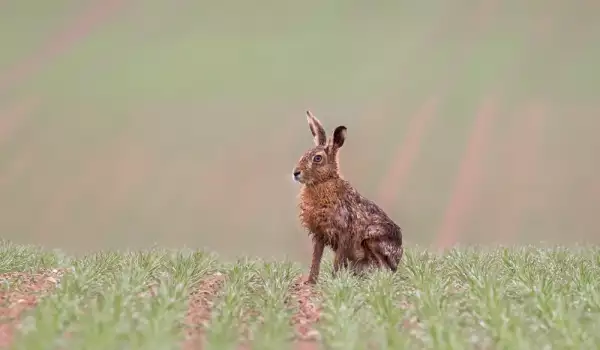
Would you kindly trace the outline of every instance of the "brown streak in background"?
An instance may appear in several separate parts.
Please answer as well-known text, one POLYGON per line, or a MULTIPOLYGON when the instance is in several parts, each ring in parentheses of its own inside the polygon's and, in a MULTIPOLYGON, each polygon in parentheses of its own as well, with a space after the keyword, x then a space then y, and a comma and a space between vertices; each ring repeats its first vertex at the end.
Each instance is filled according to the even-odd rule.
MULTIPOLYGON (((190 210, 196 215, 200 215, 202 211, 223 212, 221 208, 216 209, 213 205, 219 202, 219 196, 207 194, 206 190, 224 188, 215 181, 222 177, 213 173, 207 175, 215 179, 211 179, 198 174, 196 164, 190 165, 190 158, 180 157, 171 161, 168 169, 164 172, 160 172, 162 186, 152 189, 152 193, 159 192, 154 198, 160 199, 160 203, 156 199, 143 213, 153 218, 164 217, 164 213, 169 212, 169 220, 163 220, 157 224, 164 232, 171 232, 179 234, 183 232, 196 232, 204 224, 200 221, 191 223, 192 227, 190 230, 190 222, 178 219, 189 214, 190 210), (204 193, 196 194, 194 190, 196 183, 200 183, 204 193), (198 200, 205 204, 209 202, 210 208, 199 208, 198 200)), ((159 165, 152 160, 145 161, 150 165, 145 167, 145 172, 156 175, 155 165, 159 165)), ((215 164, 219 164, 219 158, 211 162, 202 163, 208 168, 213 168, 215 164)), ((148 187, 137 184, 142 188, 148 187)))
MULTIPOLYGON (((497 214, 492 219, 497 224, 494 230, 500 240, 508 244, 515 243, 525 212, 533 206, 530 188, 536 184, 536 175, 541 168, 539 156, 543 134, 543 127, 548 115, 548 108, 540 102, 532 102, 517 115, 512 123, 511 144, 506 146, 507 152, 503 161, 508 167, 507 186, 502 197, 495 205, 496 209, 491 210, 497 214)), ((534 28, 529 34, 530 46, 528 51, 534 52, 550 45, 555 23, 553 15, 556 11, 555 6, 546 6, 544 12, 538 17, 534 18, 534 28)))
POLYGON ((0 174, 0 190, 3 190, 6 186, 11 184, 14 180, 25 173, 30 169, 34 162, 33 152, 29 147, 25 150, 21 150, 18 157, 17 157, 11 162, 7 166, 0 174))
MULTIPOLYGON (((38 227, 34 231, 35 234, 44 234, 50 232, 59 232, 54 231, 61 222, 64 223, 66 217, 74 202, 87 191, 102 189, 102 179, 107 177, 107 172, 113 171, 115 167, 111 167, 115 153, 119 154, 123 153, 118 148, 119 143, 127 139, 127 128, 123 128, 113 141, 99 150, 84 158, 79 168, 80 170, 78 175, 71 175, 71 181, 67 181, 60 186, 56 192, 55 197, 50 199, 44 210, 45 214, 40 219, 38 227)), ((106 194, 113 195, 111 192, 105 191, 106 194)), ((76 173, 76 168, 70 174, 76 173)), ((113 203, 108 203, 112 207, 113 203)))
MULTIPOLYGON (((409 175, 416 156, 419 152, 422 145, 421 138, 429 126, 433 116, 427 115, 415 120, 416 116, 411 117, 405 142, 398 147, 389 163, 387 171, 383 176, 378 184, 375 197, 387 211, 391 212, 394 210, 393 206, 409 175), (410 147, 416 147, 405 152, 402 148, 406 147, 407 139, 411 140, 410 147), (396 157, 407 157, 402 160, 403 164, 398 167, 396 157), (394 186, 395 177, 401 176, 400 181, 394 186), (387 189, 389 185, 392 186, 392 190, 387 189), (414 135, 413 132, 418 132, 418 135, 414 135)), ((384 124, 386 122, 384 113, 387 108, 387 103, 388 99, 395 100, 396 93, 390 93, 387 99, 383 99, 375 110, 377 118, 373 124, 373 120, 367 117, 373 113, 366 114, 361 120, 361 129, 365 129, 370 139, 376 140, 382 133, 385 129, 384 124), (381 125, 379 128, 368 128, 369 124, 381 125)), ((430 27, 428 32, 425 34, 420 46, 415 48, 415 54, 423 51, 427 47, 426 45, 436 38, 444 28, 444 21, 438 21, 435 26, 430 27)), ((433 103, 431 114, 435 114, 439 104, 439 98, 432 97, 430 103, 433 103)), ((449 79, 443 78, 439 85, 441 90, 445 90, 449 79)), ((359 154, 358 156, 365 157, 367 161, 371 160, 371 155, 359 154)), ((358 163, 353 167, 357 170, 362 169, 358 163)), ((360 151, 365 151, 367 148, 360 148, 360 151)))
POLYGON ((122 211, 125 204, 131 198, 131 194, 134 188, 139 187, 141 182, 148 178, 145 175, 149 173, 149 160, 147 154, 132 145, 131 128, 132 119, 130 119, 128 125, 119 131, 119 135, 105 147, 101 154, 96 158, 99 163, 104 165, 100 171, 96 174, 97 180, 96 179, 97 186, 89 187, 82 190, 93 191, 97 205, 97 211, 95 224, 99 234, 109 234, 108 229, 110 224, 110 220, 116 217, 110 213, 122 211))
POLYGON ((404 140, 394 153, 393 160, 390 167, 381 182, 377 192, 377 199, 383 207, 391 208, 394 204, 395 200, 406 184, 412 165, 419 153, 424 135, 437 111, 439 103, 439 99, 435 97, 430 97, 417 111, 411 119, 404 140))
MULTIPOLYGON (((244 219, 254 216, 257 208, 255 201, 255 196, 260 188, 257 183, 263 178, 260 175, 260 170, 261 159, 265 161, 265 155, 272 157, 275 153, 271 150, 282 150, 287 149, 291 142, 296 131, 297 123, 293 118, 289 118, 285 123, 278 128, 273 128, 269 132, 270 136, 266 137, 265 153, 262 149, 257 152, 248 152, 246 142, 242 142, 229 148, 219 149, 219 154, 213 164, 210 164, 209 171, 203 173, 206 177, 204 181, 217 184, 227 180, 227 186, 231 188, 233 184, 237 185, 242 184, 242 188, 237 188, 238 194, 237 196, 238 200, 235 204, 247 214, 237 213, 236 216, 241 218, 240 223, 244 222, 244 219), (241 173, 231 173, 231 167, 233 164, 241 173), (235 179, 227 179, 232 175, 235 179)), ((220 194, 218 191, 224 186, 211 186, 212 191, 203 193, 207 197, 217 199, 220 194)))
MULTIPOLYGON (((290 118, 280 127, 279 131, 273 132, 274 136, 269 137, 266 148, 268 152, 257 152, 250 154, 246 152, 242 153, 243 158, 239 161, 243 164, 243 169, 254 169, 255 173, 251 171, 251 179, 246 179, 245 184, 241 189, 239 196, 238 207, 238 213, 244 213, 239 221, 239 225, 238 229, 243 230, 245 224, 249 219, 254 217, 264 209, 269 201, 256 201, 261 196, 260 191, 265 188, 260 186, 263 177, 259 173, 264 170, 260 170, 261 159, 266 154, 278 154, 270 151, 276 149, 285 150, 289 148, 297 132, 297 120, 290 118)), ((291 179, 291 172, 295 159, 290 161, 289 172, 291 179)))
POLYGON ((45 66, 54 58, 66 52, 70 49, 79 41, 83 39, 93 31, 97 27, 114 15, 125 2, 121 0, 106 0, 104 1, 95 1, 80 14, 74 21, 67 25, 65 29, 60 32, 37 52, 19 63, 14 67, 0 76, 0 92, 9 90, 30 77, 37 71, 41 69, 45 66))
MULTIPOLYGON (((218 220, 227 220, 228 227, 237 232, 247 232, 249 222, 269 204, 256 198, 261 198, 261 192, 266 189, 262 172, 271 171, 269 167, 264 167, 276 157, 282 157, 294 139, 298 125, 297 120, 290 117, 282 122, 277 128, 275 124, 269 127, 269 135, 260 148, 248 151, 247 142, 217 148, 214 152, 215 157, 213 161, 204 165, 202 170, 197 177, 197 181, 203 183, 202 191, 194 191, 183 210, 197 212, 205 211, 219 213, 227 213, 222 218, 219 214, 213 219, 218 220), (229 199, 222 194, 223 190, 233 194, 229 199), (225 219, 235 214, 236 220, 225 219), (232 172, 232 164, 238 171, 232 172)), ((294 158, 290 164, 290 170, 293 166, 294 158)))
POLYGON ((356 147, 354 153, 347 158, 354 160, 345 162, 339 165, 342 176, 349 174, 348 179, 352 182, 358 183, 363 182, 367 183, 372 175, 364 172, 364 167, 370 164, 373 160, 373 154, 378 148, 372 144, 377 141, 382 134, 386 129, 386 117, 392 112, 387 101, 390 97, 387 98, 383 98, 373 102, 361 114, 358 118, 355 126, 347 125, 350 133, 350 137, 358 143, 360 139, 361 147, 356 147))
MULTIPOLYGON (((0 149, 12 137, 16 130, 23 127, 24 120, 38 109, 41 102, 37 99, 27 99, 12 107, 8 112, 4 111, 0 112, 0 149)), ((12 160, 5 169, 0 172, 0 188, 9 183, 31 166, 33 160, 31 147, 29 145, 25 150, 21 149, 15 155, 12 160)))
MULTIPOLYGON (((519 181, 523 181, 531 185, 536 184, 530 171, 535 172, 539 164, 535 163, 540 146, 539 141, 543 120, 534 121, 523 111, 524 115, 517 115, 513 127, 513 132, 510 136, 513 143, 505 147, 507 153, 502 155, 503 159, 499 167, 508 167, 507 181, 501 183, 508 186, 499 195, 498 200, 493 203, 487 214, 491 212, 495 214, 488 219, 495 223, 493 228, 488 229, 498 240, 506 243, 514 241, 518 228, 523 217, 521 210, 527 210, 523 202, 530 198, 520 193, 513 193, 516 185, 517 191, 528 190, 527 185, 519 186, 519 181), (536 141, 528 140, 522 125, 532 127, 532 136, 536 141), (536 130, 536 125, 539 121, 540 130, 536 130), (523 157, 531 159, 531 162, 524 161, 523 157), (522 165, 530 170, 519 169, 522 165)), ((534 19, 534 28, 530 38, 531 42, 529 49, 534 52, 544 46, 551 45, 549 41, 554 27, 554 18, 551 14, 557 10, 551 6, 546 6, 544 13, 534 19)), ((542 112, 543 106, 539 105, 531 105, 528 110, 532 113, 542 112)), ((521 69, 518 65, 515 70, 521 69)), ((539 118, 545 119, 545 115, 539 118)))
POLYGON ((439 248, 446 248, 454 244, 458 241, 460 235, 460 231, 466 221, 477 194, 476 190, 481 180, 481 162, 489 137, 493 122, 497 112, 497 107, 494 99, 488 98, 482 104, 475 118, 470 137, 462 159, 459 171, 450 201, 445 212, 441 226, 438 232, 435 245, 439 248))
MULTIPOLYGON (((464 220, 462 212, 465 208, 451 208, 454 203, 461 206, 466 204, 458 196, 463 195, 459 192, 469 191, 468 185, 461 184, 460 175, 454 186, 452 198, 445 211, 442 223, 435 240, 437 246, 451 244, 458 242, 460 234, 457 230, 458 220, 462 221, 464 220)), ((463 52, 463 56, 466 58, 477 42, 491 25, 492 14, 497 10, 498 4, 497 0, 482 0, 474 15, 475 19, 474 28, 470 42, 468 42, 463 52)), ((474 129, 472 132, 471 139, 476 135, 478 125, 477 121, 481 118, 477 114, 474 129)), ((463 171, 462 167, 465 166, 465 159, 469 154, 469 149, 467 149, 462 161, 460 173, 461 175, 463 171)), ((469 168, 472 165, 467 163, 469 168)), ((490 131, 485 131, 488 135, 490 131)), ((482 102, 485 106, 486 101, 482 102)), ((458 77, 453 80, 459 80, 458 77)))
POLYGON ((93 156, 84 162, 80 167, 79 175, 75 176, 75 180, 71 181, 67 181, 57 190, 55 195, 46 206, 45 213, 40 219, 39 224, 33 232, 37 235, 47 235, 51 233, 59 233, 58 229, 58 225, 65 222, 67 214, 71 208, 70 204, 74 202, 79 195, 81 195, 82 189, 88 188, 94 188, 98 181, 99 176, 106 168, 106 161, 101 157, 97 156, 93 156))
POLYGON ((26 117, 32 114, 40 106, 40 100, 36 98, 29 98, 16 103, 8 109, 0 112, 0 147, 7 142, 8 138, 12 137, 13 133, 23 125, 26 117))
POLYGON ((487 27, 494 14, 498 8, 498 0, 483 0, 480 5, 475 16, 476 25, 477 29, 481 29, 487 27))
MULTIPOLYGON (((596 207, 596 208, 600 208, 600 178, 594 182, 591 193, 594 195, 594 203, 596 207)), ((595 118, 596 124, 594 124, 594 126, 596 130, 600 130, 600 105, 596 105, 589 108, 588 112, 591 115, 597 116, 595 118)))
POLYGON ((137 149, 132 143, 131 138, 124 136, 117 141, 113 151, 115 157, 110 157, 113 161, 112 168, 114 180, 107 192, 107 202, 112 206, 121 205, 131 197, 132 187, 138 186, 148 172, 148 168, 149 160, 146 153, 137 149))
POLYGON ((510 172, 509 176, 510 186, 508 190, 509 196, 508 203, 504 206, 505 210, 500 217, 500 225, 504 227, 501 233, 504 239, 508 242, 513 241, 517 235, 521 219, 531 205, 528 193, 533 185, 535 185, 536 171, 537 166, 536 162, 541 139, 544 120, 546 116, 543 105, 539 104, 532 104, 526 111, 524 116, 525 122, 521 123, 522 118, 517 118, 516 122, 513 126, 514 138, 515 142, 509 148, 513 151, 509 155, 509 168, 510 172))

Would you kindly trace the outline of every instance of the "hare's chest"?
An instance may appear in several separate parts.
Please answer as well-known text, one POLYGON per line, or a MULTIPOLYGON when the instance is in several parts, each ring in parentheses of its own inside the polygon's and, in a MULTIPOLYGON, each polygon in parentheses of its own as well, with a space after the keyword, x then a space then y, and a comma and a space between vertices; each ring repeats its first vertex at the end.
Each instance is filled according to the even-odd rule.
POLYGON ((301 208, 301 212, 300 215, 303 226, 307 229, 314 233, 324 234, 328 232, 332 231, 331 218, 332 211, 327 208, 301 208))
POLYGON ((300 217, 302 225, 311 233, 324 241, 329 245, 333 247, 337 246, 337 243, 345 230, 346 225, 346 221, 343 217, 343 211, 339 207, 334 205, 328 206, 312 206, 307 203, 300 206, 300 217))

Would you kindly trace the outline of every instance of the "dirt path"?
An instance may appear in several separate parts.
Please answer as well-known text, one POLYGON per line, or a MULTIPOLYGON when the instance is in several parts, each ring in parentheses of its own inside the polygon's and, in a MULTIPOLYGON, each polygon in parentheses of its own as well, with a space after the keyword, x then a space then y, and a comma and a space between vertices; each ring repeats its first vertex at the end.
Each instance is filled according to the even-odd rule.
POLYGON ((219 273, 215 273, 201 282, 194 290, 191 294, 187 313, 185 323, 188 328, 186 332, 186 339, 182 348, 188 350, 195 349, 202 349, 202 344, 204 332, 204 326, 210 319, 212 307, 218 292, 223 285, 225 277, 219 273))
POLYGON ((292 295, 292 299, 297 307, 297 311, 292 317, 292 323, 294 326, 297 340, 303 343, 315 342, 318 338, 319 335, 314 326, 316 322, 318 322, 320 314, 320 308, 315 303, 315 299, 318 295, 311 285, 305 284, 306 276, 300 276, 294 283, 291 293, 292 295))
POLYGON ((33 274, 23 273, 12 273, 0 274, 0 284, 9 286, 8 288, 4 287, 0 290, 0 348, 7 347, 12 343, 15 331, 19 325, 23 313, 32 309, 36 306, 39 300, 53 290, 59 282, 64 271, 54 269, 33 274))
MULTIPOLYGON (((183 350, 203 349, 203 344, 206 324, 210 319, 212 308, 218 293, 222 287, 225 279, 223 275, 216 274, 208 277, 199 284, 191 294, 189 304, 189 308, 186 317, 185 323, 188 328, 186 332, 186 339, 183 345, 183 350)), ((315 329, 314 325, 319 319, 320 310, 314 299, 319 296, 312 286, 305 284, 306 276, 299 276, 294 283, 290 292, 290 301, 293 303, 297 310, 292 317, 292 322, 295 332, 295 340, 294 345, 296 349, 316 349, 318 346, 318 333, 315 329)), ((248 349, 249 345, 241 343, 239 349, 248 349)))

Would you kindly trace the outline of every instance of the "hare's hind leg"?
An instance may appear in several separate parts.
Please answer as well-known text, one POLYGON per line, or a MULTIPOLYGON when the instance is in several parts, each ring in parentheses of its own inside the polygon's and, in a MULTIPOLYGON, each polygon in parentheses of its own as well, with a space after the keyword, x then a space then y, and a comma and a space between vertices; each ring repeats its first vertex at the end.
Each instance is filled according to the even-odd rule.
POLYGON ((365 241, 366 245, 373 255, 374 257, 374 262, 380 267, 388 267, 391 271, 396 272, 403 253, 403 248, 395 245, 389 240, 385 238, 373 238, 365 241))
POLYGON ((371 249, 367 241, 363 240, 360 246, 362 251, 360 257, 352 262, 351 267, 352 271, 355 276, 364 277, 371 269, 376 268, 380 268, 386 266, 383 260, 379 258, 377 254, 371 249))
POLYGON ((346 269, 350 268, 354 271, 354 266, 357 262, 365 259, 365 250, 360 241, 356 241, 348 238, 349 237, 345 237, 339 240, 334 248, 335 254, 333 266, 333 270, 334 274, 338 272, 341 267, 346 269))
POLYGON ((335 250, 334 254, 333 269, 332 273, 335 277, 337 273, 341 268, 348 269, 351 262, 349 258, 348 253, 343 247, 337 247, 339 248, 335 250))
POLYGON ((334 276, 342 267, 347 267, 347 260, 342 252, 338 251, 337 250, 334 254, 333 269, 334 276))

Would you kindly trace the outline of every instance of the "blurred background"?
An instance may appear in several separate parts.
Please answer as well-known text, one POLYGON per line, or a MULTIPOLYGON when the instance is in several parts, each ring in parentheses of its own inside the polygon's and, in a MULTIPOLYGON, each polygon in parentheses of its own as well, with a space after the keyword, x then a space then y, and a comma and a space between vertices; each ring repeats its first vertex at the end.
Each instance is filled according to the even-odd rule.
POLYGON ((225 256, 249 255, 310 261, 310 241, 298 223, 296 209, 298 185, 291 181, 291 168, 313 141, 303 113, 310 108, 330 132, 341 123, 348 127, 348 139, 340 154, 342 173, 366 196, 377 201, 403 227, 406 243, 442 248, 453 244, 600 243, 597 215, 600 204, 600 163, 594 154, 600 129, 600 6, 596 1, 518 0, 434 1, 253 1, 58 0, 52 1, 0 0, 0 236, 21 243, 35 243, 76 253, 107 248, 135 249, 152 246, 206 248, 225 256))

